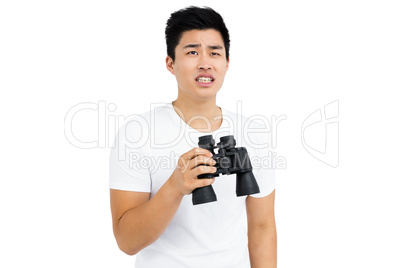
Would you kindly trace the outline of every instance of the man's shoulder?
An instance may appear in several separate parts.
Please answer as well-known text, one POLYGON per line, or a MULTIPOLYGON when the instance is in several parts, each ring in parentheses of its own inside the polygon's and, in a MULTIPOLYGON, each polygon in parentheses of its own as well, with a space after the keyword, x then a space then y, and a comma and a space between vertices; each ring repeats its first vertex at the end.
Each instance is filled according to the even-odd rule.
POLYGON ((157 122, 161 122, 165 121, 169 116, 169 103, 159 103, 157 104, 151 104, 148 110, 140 113, 134 113, 124 117, 123 122, 119 121, 119 130, 128 133, 143 133, 147 131, 157 122))
POLYGON ((140 113, 135 113, 125 117, 125 124, 129 123, 133 121, 145 120, 145 121, 149 122, 156 116, 160 117, 161 116, 167 116, 169 111, 172 110, 169 106, 169 103, 153 103, 155 104, 150 104, 149 109, 140 113))
POLYGON ((239 146, 244 146, 251 150, 266 147, 271 136, 271 125, 269 120, 267 116, 263 114, 244 114, 241 110, 236 112, 223 108, 226 115, 231 120, 234 127, 235 127, 234 132, 237 138, 236 141, 239 146))
POLYGON ((267 127, 267 123, 268 119, 263 115, 259 114, 255 114, 251 115, 240 112, 230 110, 223 107, 222 108, 226 115, 227 116, 232 120, 234 120, 244 128, 244 127, 249 128, 262 128, 267 127))

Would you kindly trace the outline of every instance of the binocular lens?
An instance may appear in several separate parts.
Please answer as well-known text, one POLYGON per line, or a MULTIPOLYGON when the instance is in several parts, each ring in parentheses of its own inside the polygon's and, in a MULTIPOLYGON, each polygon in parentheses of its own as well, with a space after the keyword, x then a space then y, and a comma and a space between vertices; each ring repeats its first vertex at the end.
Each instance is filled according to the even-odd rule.
POLYGON ((213 147, 215 145, 215 141, 212 136, 213 135, 207 135, 205 136, 199 137, 199 140, 198 145, 202 148, 209 147, 213 147))
POLYGON ((238 197, 241 196, 254 194, 260 192, 260 190, 256 180, 252 172, 245 172, 243 173, 237 173, 236 180, 236 193, 238 197))
POLYGON ((217 201, 217 198, 212 186, 211 185, 195 189, 192 194, 192 199, 193 205, 195 205, 207 203, 217 201))
POLYGON ((230 135, 222 137, 220 139, 220 144, 224 146, 225 147, 234 147, 236 144, 236 142, 233 135, 230 135))

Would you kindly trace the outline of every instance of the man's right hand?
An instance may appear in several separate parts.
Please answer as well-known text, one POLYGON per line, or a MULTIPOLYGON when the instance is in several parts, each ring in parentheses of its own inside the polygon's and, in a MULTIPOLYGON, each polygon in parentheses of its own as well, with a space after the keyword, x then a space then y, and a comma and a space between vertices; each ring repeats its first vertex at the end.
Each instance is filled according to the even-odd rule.
POLYGON ((201 174, 210 173, 214 173, 217 171, 216 167, 212 167, 217 163, 212 158, 212 154, 208 150, 197 147, 187 152, 180 156, 176 168, 169 179, 174 186, 174 187, 180 194, 185 195, 191 194, 194 189, 210 185, 214 182, 214 178, 208 179, 198 179, 197 176, 201 174))
POLYGON ((211 166, 214 162, 209 151, 201 148, 195 148, 180 156, 177 167, 167 181, 151 199, 149 193, 130 191, 124 191, 111 189, 111 206, 113 221, 113 228, 117 243, 122 251, 130 255, 134 255, 158 239, 167 228, 181 203, 183 196, 191 193, 194 189, 212 184, 215 179, 198 179, 197 176, 206 173, 216 173, 216 168, 211 166))

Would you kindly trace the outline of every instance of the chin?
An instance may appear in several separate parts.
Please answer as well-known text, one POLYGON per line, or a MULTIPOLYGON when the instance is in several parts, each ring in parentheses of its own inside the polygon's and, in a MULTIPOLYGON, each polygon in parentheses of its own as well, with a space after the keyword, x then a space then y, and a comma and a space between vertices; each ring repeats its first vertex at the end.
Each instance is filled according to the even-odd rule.
POLYGON ((202 89, 197 89, 196 94, 197 96, 205 98, 211 98, 216 96, 219 91, 213 88, 200 88, 202 89))

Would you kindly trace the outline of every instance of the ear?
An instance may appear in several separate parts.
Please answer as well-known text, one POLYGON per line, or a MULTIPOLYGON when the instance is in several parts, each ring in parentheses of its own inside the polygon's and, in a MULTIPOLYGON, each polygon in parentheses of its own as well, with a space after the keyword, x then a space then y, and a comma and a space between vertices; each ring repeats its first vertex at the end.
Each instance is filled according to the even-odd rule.
POLYGON ((228 71, 230 59, 230 57, 228 57, 226 65, 226 71, 228 71))
POLYGON ((171 72, 174 76, 175 75, 174 70, 174 64, 172 58, 169 56, 167 56, 165 62, 166 60, 166 67, 170 73, 171 72))

